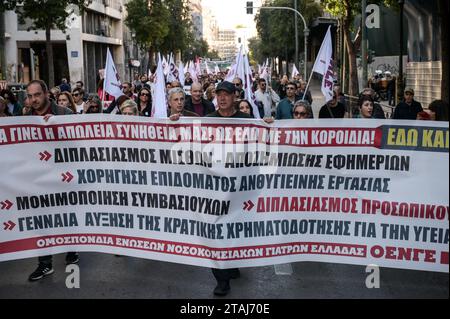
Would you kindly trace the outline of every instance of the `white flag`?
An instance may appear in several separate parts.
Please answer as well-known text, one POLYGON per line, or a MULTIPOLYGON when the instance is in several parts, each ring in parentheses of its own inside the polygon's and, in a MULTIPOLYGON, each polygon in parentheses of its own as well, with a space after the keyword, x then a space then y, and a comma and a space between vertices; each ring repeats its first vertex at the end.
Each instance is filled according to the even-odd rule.
POLYGON ((321 90, 325 98, 326 102, 330 101, 333 97, 333 89, 332 50, 332 44, 330 26, 329 27, 326 34, 321 46, 317 57, 311 72, 316 72, 323 75, 321 90))
POLYGON ((159 118, 167 118, 167 107, 165 80, 161 58, 160 54, 158 54, 158 63, 154 83, 154 87, 152 99, 153 106, 152 111, 152 117, 159 118))
POLYGON ((246 55, 243 59, 243 64, 245 72, 245 75, 243 79, 243 87, 245 91, 245 97, 250 103, 252 107, 254 116, 255 118, 260 119, 260 115, 258 107, 256 101, 256 97, 252 90, 253 81, 252 76, 252 72, 249 63, 248 59, 248 55, 246 55))
POLYGON ((191 76, 191 78, 193 81, 193 83, 198 83, 198 78, 196 69, 194 63, 191 61, 190 60, 188 70, 191 76))
POLYGON ((214 72, 216 75, 220 73, 220 70, 217 64, 215 66, 215 71, 214 72))
POLYGON ((243 73, 242 60, 242 45, 241 45, 239 53, 236 57, 235 63, 233 64, 228 73, 225 79, 225 81, 232 82, 237 77, 241 77, 238 75, 243 73))
POLYGON ((107 52, 107 56, 105 69, 104 90, 109 94, 115 97, 116 98, 122 95, 123 95, 120 79, 116 68, 110 52, 108 47, 107 52))
POLYGON ((293 78, 294 80, 295 76, 299 75, 299 71, 297 69, 295 64, 293 64, 292 76, 292 80, 293 78))
POLYGON ((163 73, 166 77, 168 75, 170 70, 169 71, 169 66, 167 61, 165 57, 163 55, 162 62, 163 73))
POLYGON ((207 61, 205 59, 204 63, 205 61, 205 68, 208 75, 212 74, 209 68, 207 61))
POLYGON ((181 60, 179 63, 178 71, 179 75, 179 80, 182 87, 184 87, 185 83, 185 75, 184 66, 181 60))
POLYGON ((173 55, 171 55, 170 58, 168 66, 169 70, 169 72, 167 76, 167 82, 179 81, 179 71, 173 59, 173 55))

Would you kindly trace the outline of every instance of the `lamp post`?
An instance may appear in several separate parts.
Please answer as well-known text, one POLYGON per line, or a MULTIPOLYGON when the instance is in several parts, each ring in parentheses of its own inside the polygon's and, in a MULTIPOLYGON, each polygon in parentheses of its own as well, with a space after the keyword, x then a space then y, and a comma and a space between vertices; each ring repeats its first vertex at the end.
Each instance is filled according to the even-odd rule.
POLYGON ((253 6, 248 5, 253 3, 251 2, 247 2, 247 13, 250 14, 252 13, 251 9, 264 9, 285 10, 289 10, 294 12, 301 17, 302 20, 304 25, 304 37, 305 35, 304 44, 305 57, 304 66, 304 77, 306 80, 307 76, 307 50, 309 31, 305 20, 301 13, 295 9, 288 7, 263 7, 265 6, 259 7, 253 7, 253 6))
MULTIPOLYGON (((294 14, 295 22, 295 58, 294 65, 298 66, 299 57, 298 56, 299 43, 298 42, 298 20, 297 14, 294 14)), ((297 10, 297 0, 294 0, 294 9, 297 10)), ((306 57, 305 58, 306 60, 306 57)))

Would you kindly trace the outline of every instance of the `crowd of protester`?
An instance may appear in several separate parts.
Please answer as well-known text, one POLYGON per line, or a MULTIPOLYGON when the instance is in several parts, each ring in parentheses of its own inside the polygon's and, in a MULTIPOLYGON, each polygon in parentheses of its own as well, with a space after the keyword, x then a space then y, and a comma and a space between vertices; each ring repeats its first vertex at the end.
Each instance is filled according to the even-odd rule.
MULTIPOLYGON (((221 72, 215 75, 204 74, 195 82, 187 72, 184 87, 177 80, 166 84, 167 94, 167 116, 174 122, 183 117, 255 118, 257 113, 267 123, 287 119, 314 119, 311 93, 306 87, 306 83, 298 78, 290 80, 285 76, 267 83, 266 79, 255 77, 253 92, 256 98, 256 109, 245 97, 242 79, 236 78, 231 82, 225 81, 225 73, 221 72)), ((60 85, 49 89, 43 81, 35 80, 30 82, 27 87, 27 96, 22 106, 12 91, 8 89, 0 91, 0 117, 31 115, 48 117, 55 115, 111 113, 125 115, 151 117, 154 106, 152 104, 152 78, 143 75, 138 77, 132 82, 123 82, 122 87, 123 95, 114 98, 103 91, 103 80, 99 81, 97 94, 86 94, 82 81, 77 81, 73 89, 65 78, 60 85)), ((356 109, 351 110, 346 104, 339 86, 336 85, 332 99, 321 107, 318 113, 318 119, 358 118, 363 119, 385 119, 384 111, 377 101, 375 89, 366 88, 360 94, 356 109)), ((425 109, 414 98, 414 90, 407 87, 404 91, 404 99, 395 108, 392 119, 409 120, 425 120, 448 121, 448 103, 441 100, 434 101, 425 109)), ((219 283, 213 293, 220 295, 226 295, 230 289, 229 280, 239 277, 239 269, 224 270, 214 269, 213 273, 219 283)), ((38 268, 30 275, 29 280, 36 281, 53 272, 52 256, 39 257, 38 268)), ((66 259, 67 264, 79 262, 78 253, 68 253, 66 259)))

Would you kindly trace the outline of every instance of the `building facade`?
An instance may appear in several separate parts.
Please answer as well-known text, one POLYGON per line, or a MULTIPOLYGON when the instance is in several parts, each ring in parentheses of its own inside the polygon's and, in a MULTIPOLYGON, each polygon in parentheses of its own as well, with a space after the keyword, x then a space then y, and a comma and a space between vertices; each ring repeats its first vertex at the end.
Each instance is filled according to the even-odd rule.
MULTIPOLYGON (((107 48, 109 47, 120 75, 123 79, 125 72, 125 52, 123 40, 124 26, 123 27, 124 9, 123 0, 93 0, 85 12, 81 15, 77 8, 68 20, 66 33, 56 29, 51 31, 51 39, 54 53, 55 85, 59 84, 62 78, 66 78, 73 83, 79 80, 83 81, 88 92, 95 92, 99 79, 98 70, 103 69, 105 64, 107 48)), ((7 81, 11 83, 26 83, 33 79, 42 79, 48 82, 47 59, 45 47, 45 30, 27 31, 32 22, 26 21, 24 25, 19 23, 17 14, 13 11, 6 11, 5 16, 5 46, 7 66, 7 81)))
POLYGON ((203 38, 203 14, 202 1, 200 0, 189 0, 189 7, 191 11, 191 15, 194 31, 194 33, 195 39, 199 40, 203 38))

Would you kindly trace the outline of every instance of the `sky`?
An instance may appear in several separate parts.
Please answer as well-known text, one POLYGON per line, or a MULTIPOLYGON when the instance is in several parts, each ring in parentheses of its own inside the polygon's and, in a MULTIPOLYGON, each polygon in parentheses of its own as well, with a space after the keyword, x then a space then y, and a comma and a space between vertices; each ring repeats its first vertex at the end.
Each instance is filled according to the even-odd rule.
MULTIPOLYGON (((212 11, 216 17, 220 29, 234 29, 238 25, 243 25, 249 29, 249 34, 256 36, 256 28, 254 20, 254 15, 247 15, 245 10, 247 0, 202 0, 203 7, 209 7, 212 11)), ((259 6, 262 0, 249 0, 254 2, 254 6, 259 6)))

